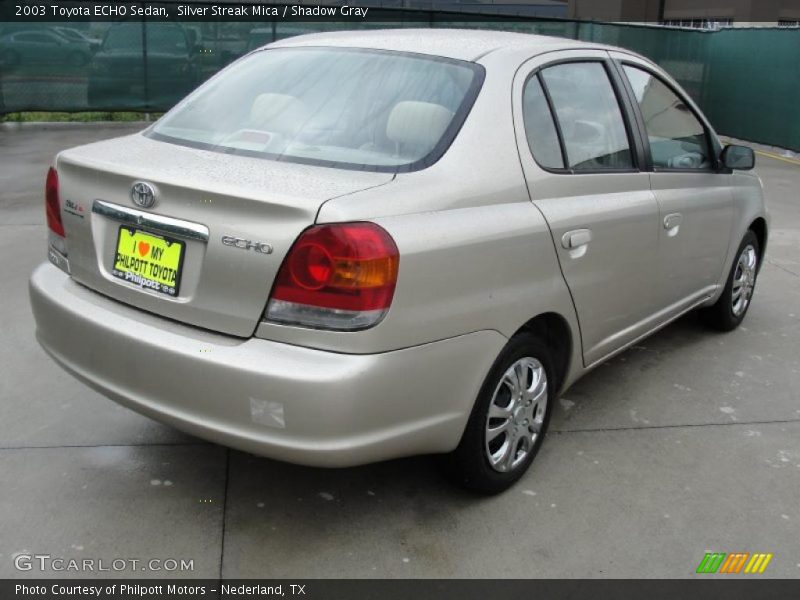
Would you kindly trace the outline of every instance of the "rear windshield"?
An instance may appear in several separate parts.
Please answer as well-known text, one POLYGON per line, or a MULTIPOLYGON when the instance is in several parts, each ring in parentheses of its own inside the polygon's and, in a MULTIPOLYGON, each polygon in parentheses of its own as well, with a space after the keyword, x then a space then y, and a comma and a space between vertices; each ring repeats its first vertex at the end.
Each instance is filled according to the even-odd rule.
POLYGON ((205 84, 156 123, 146 134, 155 139, 217 151, 295 162, 354 169, 398 172, 424 168, 439 158, 453 140, 473 102, 483 80, 483 68, 473 63, 404 53, 341 48, 282 48, 258 51, 235 63, 205 84))

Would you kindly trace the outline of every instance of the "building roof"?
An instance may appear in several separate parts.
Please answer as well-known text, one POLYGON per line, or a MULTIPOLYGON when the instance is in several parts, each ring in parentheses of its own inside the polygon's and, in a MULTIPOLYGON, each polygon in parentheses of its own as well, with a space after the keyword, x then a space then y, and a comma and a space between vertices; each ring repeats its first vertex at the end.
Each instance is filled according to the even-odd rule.
POLYGON ((575 48, 607 48, 604 46, 562 38, 529 34, 475 29, 447 29, 427 28, 425 29, 392 29, 345 31, 308 34, 289 38, 273 43, 272 47, 331 46, 378 49, 428 54, 462 60, 474 61, 496 50, 531 50, 530 55, 553 50, 575 48))

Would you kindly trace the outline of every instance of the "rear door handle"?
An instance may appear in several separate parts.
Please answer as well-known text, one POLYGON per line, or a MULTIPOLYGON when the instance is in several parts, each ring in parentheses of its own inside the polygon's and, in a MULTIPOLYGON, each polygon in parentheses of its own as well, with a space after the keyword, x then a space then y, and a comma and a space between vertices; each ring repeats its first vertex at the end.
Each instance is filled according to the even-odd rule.
POLYGON ((566 232, 563 236, 561 240, 563 248, 568 249, 574 249, 588 244, 592 239, 592 235, 590 229, 579 229, 566 232))

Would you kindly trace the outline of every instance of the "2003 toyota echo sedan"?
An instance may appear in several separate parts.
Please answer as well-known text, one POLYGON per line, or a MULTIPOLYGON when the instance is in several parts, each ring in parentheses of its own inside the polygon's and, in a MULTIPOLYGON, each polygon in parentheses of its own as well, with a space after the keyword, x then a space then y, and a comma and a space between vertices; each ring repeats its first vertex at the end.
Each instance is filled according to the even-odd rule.
POLYGON ((246 55, 214 77, 143 132, 59 153, 45 181, 50 263, 36 269, 29 285, 39 341, 54 359, 77 377, 125 406, 203 438, 285 461, 335 468, 421 453, 442 453, 447 471, 460 484, 488 494, 506 489, 524 473, 540 448, 557 395, 593 367, 692 309, 702 309, 709 323, 724 331, 737 327, 747 312, 766 244, 767 221, 759 178, 751 174, 753 151, 742 146, 722 146, 707 120, 675 82, 652 62, 624 50, 567 40, 498 32, 397 30, 309 35, 281 41, 246 55))

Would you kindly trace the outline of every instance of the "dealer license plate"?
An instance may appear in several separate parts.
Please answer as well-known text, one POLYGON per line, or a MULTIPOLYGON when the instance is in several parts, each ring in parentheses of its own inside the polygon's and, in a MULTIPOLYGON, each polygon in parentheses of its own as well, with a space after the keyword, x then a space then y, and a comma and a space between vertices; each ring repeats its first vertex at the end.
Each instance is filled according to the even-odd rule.
POLYGON ((151 234, 126 226, 120 226, 115 259, 112 271, 114 276, 139 286, 172 296, 178 296, 180 282, 185 242, 151 234))

